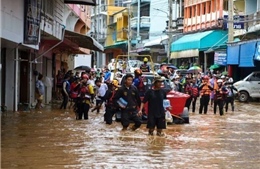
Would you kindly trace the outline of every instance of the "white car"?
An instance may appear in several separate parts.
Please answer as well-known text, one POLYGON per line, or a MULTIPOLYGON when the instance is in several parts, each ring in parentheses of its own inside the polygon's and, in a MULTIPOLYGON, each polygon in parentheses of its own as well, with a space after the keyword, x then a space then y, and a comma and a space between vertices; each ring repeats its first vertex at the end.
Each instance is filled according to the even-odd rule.
POLYGON ((237 88, 237 89, 239 93, 239 101, 244 102, 248 101, 249 97, 254 98, 260 98, 260 71, 256 71, 258 72, 253 72, 247 76, 247 77, 242 80, 235 83, 234 82, 234 87, 237 88))

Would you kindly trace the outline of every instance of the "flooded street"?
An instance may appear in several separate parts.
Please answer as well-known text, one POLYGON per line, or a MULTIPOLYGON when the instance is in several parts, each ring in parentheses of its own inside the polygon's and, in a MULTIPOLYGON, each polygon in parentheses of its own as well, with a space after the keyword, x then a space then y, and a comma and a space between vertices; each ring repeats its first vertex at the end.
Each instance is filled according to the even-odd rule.
POLYGON ((12 113, 9 112, 1 115, 1 162, 2 168, 10 169, 15 168, 23 169, 34 168, 41 169, 46 168, 50 169, 69 168, 102 168, 106 169, 113 168, 180 168, 203 169, 260 169, 260 102, 249 104, 242 104, 236 103, 235 113, 229 112, 224 116, 214 115, 211 109, 207 115, 199 115, 197 113, 190 115, 190 124, 180 125, 168 125, 165 131, 167 137, 148 136, 144 123, 140 129, 135 132, 130 131, 122 132, 120 123, 114 122, 110 127, 103 122, 103 114, 89 113, 91 118, 87 121, 76 121, 73 112, 65 112, 54 108, 46 107, 43 112, 36 111, 12 113))

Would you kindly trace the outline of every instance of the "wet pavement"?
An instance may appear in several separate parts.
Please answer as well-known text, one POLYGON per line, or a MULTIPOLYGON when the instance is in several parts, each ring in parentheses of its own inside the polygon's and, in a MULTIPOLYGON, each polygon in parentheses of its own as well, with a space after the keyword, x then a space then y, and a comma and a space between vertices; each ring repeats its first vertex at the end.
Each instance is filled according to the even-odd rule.
POLYGON ((103 123, 103 114, 90 113, 90 120, 76 121, 72 111, 65 112, 50 106, 46 106, 43 111, 20 112, 14 113, 10 112, 2 114, 1 118, 1 167, 8 169, 16 168, 27 169, 31 168, 42 169, 46 168, 50 169, 69 168, 102 168, 106 169, 113 168, 140 168, 145 169, 160 168, 215 169, 260 169, 260 103, 242 104, 236 102, 236 108, 234 113, 230 112, 221 117, 213 114, 211 109, 207 115, 190 114, 190 124, 180 125, 168 125, 165 131, 167 137, 148 136, 147 131, 144 125, 135 132, 129 131, 121 132, 121 124, 116 122, 109 126, 103 123))

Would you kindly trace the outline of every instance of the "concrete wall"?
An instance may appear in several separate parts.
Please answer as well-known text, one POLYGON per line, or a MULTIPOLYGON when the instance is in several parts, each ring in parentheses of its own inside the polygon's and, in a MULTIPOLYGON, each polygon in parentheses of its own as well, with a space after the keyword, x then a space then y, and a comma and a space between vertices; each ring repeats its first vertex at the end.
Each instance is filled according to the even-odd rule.
POLYGON ((8 65, 6 67, 6 85, 5 83, 6 87, 6 94, 5 98, 6 102, 7 110, 13 110, 14 106, 14 93, 15 87, 14 80, 15 76, 14 65, 14 60, 15 50, 13 49, 7 49, 6 52, 6 63, 4 64, 8 65))
POLYGON ((245 8, 246 12, 246 15, 249 15, 255 13, 257 10, 257 1, 259 0, 246 0, 246 4, 245 8))

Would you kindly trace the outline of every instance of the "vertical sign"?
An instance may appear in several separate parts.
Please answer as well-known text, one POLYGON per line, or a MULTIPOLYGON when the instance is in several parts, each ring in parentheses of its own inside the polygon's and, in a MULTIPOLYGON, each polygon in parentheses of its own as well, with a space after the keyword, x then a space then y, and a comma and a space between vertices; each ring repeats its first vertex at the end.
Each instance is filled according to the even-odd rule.
POLYGON ((226 51, 215 51, 214 58, 214 64, 217 64, 222 66, 226 66, 227 64, 227 56, 226 51))
POLYGON ((24 44, 37 45, 38 45, 40 30, 41 14, 42 0, 24 0, 25 10, 24 17, 24 44))

